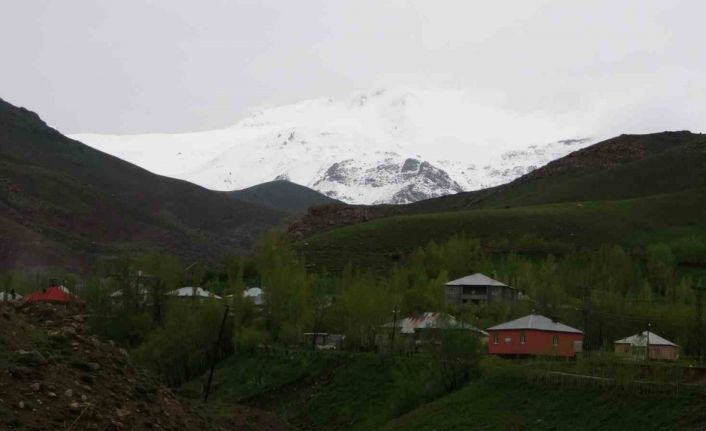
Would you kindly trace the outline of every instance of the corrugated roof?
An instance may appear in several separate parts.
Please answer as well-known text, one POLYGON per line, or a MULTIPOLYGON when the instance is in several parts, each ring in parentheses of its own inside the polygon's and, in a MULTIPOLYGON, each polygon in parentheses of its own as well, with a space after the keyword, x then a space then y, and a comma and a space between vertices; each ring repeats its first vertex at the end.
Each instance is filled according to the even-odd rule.
POLYGON ((545 316, 535 314, 531 314, 502 324, 500 324, 487 329, 488 331, 495 330, 501 330, 530 329, 547 331, 571 333, 577 333, 582 334, 583 332, 575 328, 569 326, 562 323, 553 321, 545 316))
POLYGON ((397 322, 389 322, 381 326, 392 329, 393 325, 400 329, 401 333, 412 334, 418 329, 466 329, 480 333, 487 336, 487 333, 469 324, 458 321, 455 317, 445 313, 433 312, 425 312, 419 315, 407 317, 397 322))
POLYGON ((483 274, 479 273, 475 273, 455 280, 450 281, 445 284, 448 286, 469 286, 473 285, 484 286, 501 286, 510 287, 505 284, 491 278, 483 274))
POLYGON ((189 297, 194 296, 207 298, 212 297, 216 299, 221 299, 221 297, 205 290, 200 287, 183 287, 169 292, 166 294, 172 296, 185 297, 189 297))
MULTIPOLYGON (((628 344, 632 346, 643 347, 647 345, 647 339, 648 331, 643 331, 643 332, 621 339, 614 342, 616 344, 628 344)), ((649 345, 671 346, 678 347, 676 344, 650 331, 649 334, 649 345)))

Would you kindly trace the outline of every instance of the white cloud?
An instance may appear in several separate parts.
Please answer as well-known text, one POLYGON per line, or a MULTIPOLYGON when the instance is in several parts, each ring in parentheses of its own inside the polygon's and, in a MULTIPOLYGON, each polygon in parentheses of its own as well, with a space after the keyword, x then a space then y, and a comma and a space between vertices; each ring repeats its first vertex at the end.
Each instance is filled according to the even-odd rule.
POLYGON ((27 0, 0 4, 0 42, 4 59, 0 74, 0 97, 36 110, 51 123, 68 132, 126 133, 199 130, 232 124, 252 106, 277 104, 325 95, 340 96, 381 86, 423 86, 432 84, 467 89, 490 106, 523 114, 583 116, 597 132, 638 131, 686 128, 703 131, 706 106, 703 80, 706 64, 700 21, 706 10, 703 2, 659 0, 575 2, 524 0, 498 2, 401 0, 297 1, 157 0, 135 1, 83 0, 51 1, 27 0))

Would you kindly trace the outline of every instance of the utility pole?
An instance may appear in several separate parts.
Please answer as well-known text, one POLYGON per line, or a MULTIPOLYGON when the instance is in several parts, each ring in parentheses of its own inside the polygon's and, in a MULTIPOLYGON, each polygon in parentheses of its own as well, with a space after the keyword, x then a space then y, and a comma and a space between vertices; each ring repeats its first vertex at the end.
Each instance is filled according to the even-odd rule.
POLYGON ((646 343, 646 360, 649 361, 650 359, 650 336, 651 326, 651 322, 648 322, 647 336, 646 343))
POLYGON ((214 348, 214 352, 205 393, 204 400, 205 404, 208 400, 214 371, 217 360, 220 345, 224 329, 228 315, 229 311, 229 306, 226 305, 218 336, 217 341, 214 348))
POLYGON ((391 337, 391 348, 390 350, 391 356, 394 355, 394 347, 396 331, 397 316, 398 312, 398 308, 396 306, 393 311, 393 325, 391 337))
POLYGON ((584 355, 591 350, 590 328, 591 306, 591 294, 590 289, 588 285, 583 285, 582 288, 583 304, 582 308, 583 320, 584 337, 583 346, 584 355))
POLYGON ((697 353, 700 363, 702 363, 704 355, 703 336, 703 294, 706 289, 704 285, 703 279, 700 279, 696 286, 691 287, 695 290, 696 298, 696 324, 697 346, 697 353))

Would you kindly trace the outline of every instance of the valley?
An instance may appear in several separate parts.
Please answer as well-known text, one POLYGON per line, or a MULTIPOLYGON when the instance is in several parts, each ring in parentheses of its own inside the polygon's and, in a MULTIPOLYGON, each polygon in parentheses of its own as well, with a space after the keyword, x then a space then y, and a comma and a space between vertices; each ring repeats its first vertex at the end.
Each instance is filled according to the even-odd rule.
MULTIPOLYGON (((590 145, 493 187, 423 199, 417 183, 398 204, 351 205, 283 179, 232 192, 219 192, 154 174, 62 136, 29 111, 2 104, 2 267, 0 280, 3 302, 0 366, 9 370, 4 396, 11 406, 0 410, 0 423, 14 430, 49 425, 27 415, 41 409, 53 413, 63 402, 52 388, 75 384, 83 396, 50 416, 52 421, 84 430, 104 422, 143 429, 138 414, 155 416, 164 401, 174 413, 155 426, 222 431, 232 429, 274 430, 535 429, 700 429, 704 423, 704 338, 699 331, 701 288, 706 271, 706 137, 688 132, 624 135, 590 145), (581 328, 581 347, 566 360, 549 346, 540 354, 513 358, 491 353, 488 329, 500 323, 535 316, 581 328), (648 327, 673 341, 678 353, 668 362, 618 357, 613 342, 648 327), (505 301, 448 302, 447 282, 474 274, 516 292, 505 301), (14 297, 40 293, 49 284, 75 297, 69 310, 14 297), (431 331, 400 329, 398 323, 445 315, 458 320, 461 331, 433 327, 431 331), (54 368, 89 375, 91 386, 49 377, 54 368), (118 346, 130 360, 122 365, 88 346, 118 346), (79 341, 55 340, 57 330, 50 318, 69 323, 79 341), (46 360, 15 372, 26 351, 46 360), (104 382, 126 372, 135 388, 104 382), (49 392, 15 397, 39 381, 49 392), (15 338, 19 324, 27 338, 15 338), (209 367, 216 367, 209 387, 209 367)), ((452 181, 421 160, 389 164, 389 172, 424 172, 454 188, 452 181)), ((344 163, 327 172, 328 181, 339 181, 353 166, 344 163)))

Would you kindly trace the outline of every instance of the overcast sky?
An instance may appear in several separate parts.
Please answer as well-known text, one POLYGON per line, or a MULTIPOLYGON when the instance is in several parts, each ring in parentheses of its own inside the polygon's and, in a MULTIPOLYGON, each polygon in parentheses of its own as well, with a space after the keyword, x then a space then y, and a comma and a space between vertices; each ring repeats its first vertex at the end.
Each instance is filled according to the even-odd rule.
POLYGON ((706 32, 703 25, 706 1, 654 1, 558 1, 326 0, 251 0, 0 0, 0 97, 38 112, 47 122, 64 132, 133 133, 201 130, 231 125, 253 108, 327 95, 336 97, 392 85, 436 85, 476 89, 478 94, 493 95, 488 103, 523 112, 573 112, 594 115, 606 129, 630 132, 669 129, 706 130, 706 32))

